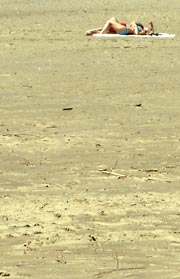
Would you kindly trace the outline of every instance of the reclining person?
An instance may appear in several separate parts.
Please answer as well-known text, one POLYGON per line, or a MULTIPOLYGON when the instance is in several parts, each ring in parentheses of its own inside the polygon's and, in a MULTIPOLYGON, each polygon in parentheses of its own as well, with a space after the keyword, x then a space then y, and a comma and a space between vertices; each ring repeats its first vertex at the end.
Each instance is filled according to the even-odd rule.
POLYGON ((99 33, 102 34, 110 34, 129 35, 146 35, 152 33, 154 33, 154 27, 152 22, 149 22, 148 27, 144 27, 144 26, 142 23, 133 21, 129 24, 128 24, 124 22, 120 22, 114 17, 113 17, 105 23, 104 27, 97 28, 86 31, 85 35, 91 35, 99 33))

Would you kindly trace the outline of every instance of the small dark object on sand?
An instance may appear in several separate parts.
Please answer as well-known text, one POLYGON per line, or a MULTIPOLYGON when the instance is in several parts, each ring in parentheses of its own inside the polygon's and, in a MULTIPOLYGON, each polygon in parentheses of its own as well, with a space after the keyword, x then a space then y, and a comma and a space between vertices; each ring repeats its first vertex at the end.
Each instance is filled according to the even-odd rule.
POLYGON ((69 110, 73 110, 73 108, 71 107, 67 107, 62 109, 65 111, 69 110))
POLYGON ((0 271, 0 276, 5 277, 11 276, 10 275, 10 273, 6 272, 0 271))

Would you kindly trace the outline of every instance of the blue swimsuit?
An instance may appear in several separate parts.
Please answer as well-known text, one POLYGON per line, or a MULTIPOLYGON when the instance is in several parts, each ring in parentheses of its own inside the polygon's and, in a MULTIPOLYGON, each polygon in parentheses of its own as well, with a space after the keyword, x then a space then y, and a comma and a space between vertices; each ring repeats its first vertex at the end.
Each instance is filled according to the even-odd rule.
MULTIPOLYGON (((122 35, 128 35, 129 33, 128 27, 126 26, 124 31, 117 34, 122 35)), ((143 28, 139 25, 137 25, 137 27, 138 31, 142 31, 143 28)))
POLYGON ((138 31, 142 31, 144 29, 139 25, 137 25, 137 27, 138 31))
POLYGON ((128 35, 129 33, 128 27, 126 26, 124 31, 117 34, 122 35, 128 35))

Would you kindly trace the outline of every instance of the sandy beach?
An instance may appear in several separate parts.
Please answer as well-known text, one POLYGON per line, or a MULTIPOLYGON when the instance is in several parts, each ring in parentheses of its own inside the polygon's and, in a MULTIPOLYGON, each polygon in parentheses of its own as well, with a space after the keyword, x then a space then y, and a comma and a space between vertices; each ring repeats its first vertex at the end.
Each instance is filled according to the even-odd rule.
POLYGON ((0 252, 0 277, 8 277, 14 279, 119 279, 180 279, 180 95, 180 28, 180 3, 176 0, 168 2, 162 0, 116 1, 89 1, 41 0, 0 0, 0 55, 1 59, 0 76, 0 252), (111 15, 128 22, 136 19, 146 23, 153 20, 156 32, 176 33, 176 39, 157 39, 125 38, 103 39, 83 36, 86 30, 103 25, 111 15))

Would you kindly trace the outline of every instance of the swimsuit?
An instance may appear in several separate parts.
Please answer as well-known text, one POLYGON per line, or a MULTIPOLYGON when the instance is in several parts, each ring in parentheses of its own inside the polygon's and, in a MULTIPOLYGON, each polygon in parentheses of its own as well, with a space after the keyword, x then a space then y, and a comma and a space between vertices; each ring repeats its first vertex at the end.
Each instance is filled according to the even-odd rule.
MULTIPOLYGON (((125 25, 125 30, 123 32, 117 33, 120 35, 128 35, 129 33, 128 27, 126 26, 125 25)), ((142 31, 143 30, 142 26, 138 25, 137 26, 138 31, 142 31)), ((124 25, 123 23, 122 25, 124 25)))
POLYGON ((121 25, 127 26, 127 23, 123 22, 120 22, 121 25))
POLYGON ((137 26, 138 31, 142 31, 143 30, 142 26, 138 25, 137 26))
POLYGON ((128 27, 126 26, 124 31, 117 34, 122 35, 128 35, 129 33, 128 27))

